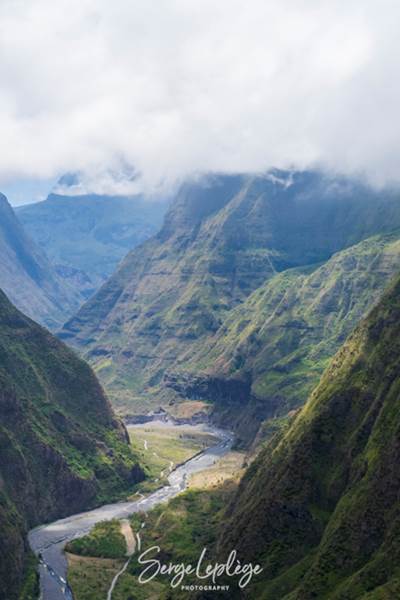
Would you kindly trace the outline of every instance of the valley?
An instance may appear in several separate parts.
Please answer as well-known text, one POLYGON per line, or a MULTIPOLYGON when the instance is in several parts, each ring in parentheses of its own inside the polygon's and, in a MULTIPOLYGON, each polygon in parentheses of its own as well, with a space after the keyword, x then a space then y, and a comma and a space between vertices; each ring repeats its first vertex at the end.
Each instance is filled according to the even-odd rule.
POLYGON ((283 416, 302 405, 336 352, 358 322, 374 305, 398 269, 400 213, 399 195, 395 189, 376 190, 357 180, 337 178, 318 172, 273 172, 262 175, 210 176, 184 185, 173 200, 159 232, 129 254, 101 289, 63 327, 58 335, 90 362, 119 414, 127 417, 162 408, 172 415, 185 410, 186 402, 206 402, 208 415, 216 425, 225 423, 235 431, 238 446, 249 447, 265 419, 283 416))
MULTIPOLYGON (((29 535, 30 546, 41 560, 40 568, 41 586, 43 600, 69 600, 71 594, 66 583, 67 579, 67 562, 63 550, 68 541, 87 535, 96 524, 113 519, 125 519, 136 513, 145 514, 160 503, 164 503, 186 489, 189 478, 194 474, 212 467, 219 459, 229 452, 233 438, 229 433, 207 426, 187 426, 176 426, 175 436, 171 436, 171 427, 168 435, 169 447, 181 449, 181 435, 190 440, 186 454, 186 460, 174 468, 171 456, 176 456, 176 452, 166 452, 164 443, 152 446, 161 453, 162 448, 168 461, 168 471, 164 485, 161 480, 155 491, 146 496, 138 492, 128 501, 102 506, 86 513, 81 513, 32 530, 29 535)), ((99 589, 96 585, 80 592, 80 588, 85 582, 86 577, 81 581, 74 570, 82 568, 82 564, 72 561, 72 580, 79 580, 73 593, 76 599, 92 598, 98 600, 99 589)), ((149 437, 148 424, 134 426, 135 431, 141 430, 143 435, 149 437)), ((140 525, 140 537, 145 537, 146 533, 140 525)), ((153 427, 153 431, 163 429, 163 424, 153 427)), ((78 542, 73 542, 68 547, 70 552, 78 542)), ((115 574, 115 570, 111 567, 110 576, 115 574)), ((88 562, 92 570, 96 564, 88 562)), ((127 551, 122 546, 122 555, 127 551)), ((109 538, 109 531, 104 534, 109 538)), ((98 567, 103 567, 102 562, 98 567)), ((145 460, 142 464, 147 465, 145 460)))
POLYGON ((0 365, 0 600, 400 600, 400 166, 399 73, 400 61, 400 2, 282 1, 231 2, 91 0, 70 2, 0 1, 0 365))
MULTIPOLYGON (((355 483, 363 480, 369 459, 367 447, 386 392, 386 379, 396 381, 396 356, 379 352, 381 335, 388 336, 394 349, 400 245, 400 197, 394 188, 379 192, 359 182, 312 172, 271 172, 261 176, 215 175, 184 184, 172 200, 161 229, 130 251, 118 267, 111 251, 109 267, 105 266, 106 247, 96 250, 86 266, 76 264, 67 246, 48 246, 55 264, 43 258, 56 279, 62 262, 83 273, 98 269, 92 291, 64 278, 63 285, 88 298, 54 337, 15 309, 4 296, 0 297, 0 343, 3 390, 0 472, 6 484, 1 495, 6 542, 3 547, 6 600, 36 600, 35 561, 25 538, 38 558, 43 600, 86 600, 140 598, 185 599, 187 590, 173 590, 161 575, 142 587, 137 559, 141 545, 162 545, 162 559, 176 563, 195 561, 207 545, 210 560, 223 562, 236 549, 242 560, 264 565, 262 575, 243 591, 233 581, 227 597, 224 587, 230 579, 223 576, 217 598, 301 599, 333 593, 333 585, 317 575, 326 537, 329 548, 331 527, 336 523, 335 511, 355 483), (343 427, 353 439, 347 456, 339 446, 343 427), (382 400, 368 413, 382 371, 382 400), (378 354, 363 342, 365 332, 371 332, 378 354), (326 451, 329 458, 322 468, 330 473, 326 482, 318 466, 326 451), (17 568, 6 566, 9 551, 20 559, 17 568), (360 360, 354 384, 351 373, 353 360, 360 360), (362 393, 366 414, 357 405, 357 393, 362 393), (348 401, 352 417, 340 419, 348 401), (17 479, 8 467, 9 461, 19 469, 17 479), (337 367, 347 352, 349 367, 337 367), (318 433, 313 438, 314 409, 318 433)), ((87 198, 55 199, 39 209, 49 210, 48 218, 31 222, 43 244, 58 205, 78 222, 87 198)), ((75 230, 95 248, 84 211, 83 227, 75 230)), ((104 199, 94 199, 94 222, 100 225, 98 210, 104 199)), ((11 212, 12 222, 26 241, 26 233, 11 212)), ((343 582, 351 597, 352 581, 343 582)), ((366 560, 367 573, 376 573, 366 560)), ((195 577, 185 583, 197 585, 195 577)))
MULTIPOLYGON (((162 548, 164 561, 188 564, 196 561, 203 547, 210 548, 210 558, 223 562, 232 549, 236 549, 241 561, 263 564, 263 572, 244 591, 232 584, 228 592, 221 590, 212 594, 218 598, 281 600, 321 598, 365 600, 396 597, 398 590, 398 470, 399 330, 400 283, 397 278, 367 317, 363 319, 336 355, 302 410, 298 411, 286 428, 277 430, 248 468, 237 485, 234 478, 204 488, 204 474, 200 484, 173 499, 165 506, 153 506, 144 522, 142 515, 132 516, 131 523, 132 531, 141 532, 147 548, 155 544, 162 548)), ((133 558, 115 589, 115 598, 188 598, 186 589, 171 590, 167 579, 161 575, 144 586, 137 581, 142 569, 133 558)), ((82 563, 72 568, 78 590, 82 584, 82 563)), ((187 585, 199 584, 196 579, 185 578, 187 585)), ((89 589, 81 600, 92 600, 89 589)), ((223 586, 230 582, 223 577, 218 583, 223 586)), ((92 576, 99 564, 91 563, 92 576)))
POLYGON ((167 483, 168 476, 172 469, 188 460, 216 442, 215 436, 207 428, 204 424, 195 425, 185 424, 179 425, 155 420, 145 424, 131 425, 127 427, 130 437, 131 445, 141 460, 141 464, 146 466, 151 480, 140 485, 140 491, 148 491, 149 487, 156 488, 162 483, 167 483))

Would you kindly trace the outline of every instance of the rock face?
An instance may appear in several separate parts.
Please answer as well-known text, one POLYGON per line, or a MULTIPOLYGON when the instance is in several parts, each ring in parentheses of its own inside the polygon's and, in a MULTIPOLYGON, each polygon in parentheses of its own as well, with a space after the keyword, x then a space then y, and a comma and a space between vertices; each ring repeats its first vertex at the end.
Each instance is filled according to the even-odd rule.
POLYGON ((55 266, 59 276, 87 298, 110 276, 127 252, 156 233, 161 226, 168 202, 139 196, 127 197, 92 195, 69 196, 51 193, 45 201, 16 208, 18 217, 28 233, 45 252, 55 266))
POLYGON ((89 367, 62 343, 13 307, 4 294, 0 292, 0 563, 0 600, 13 600, 17 598, 26 571, 27 553, 26 531, 36 524, 79 511, 122 493, 143 476, 136 457, 129 448, 125 429, 115 416, 98 382, 89 367))
POLYGON ((318 381, 329 361, 359 321, 378 300, 393 276, 397 273, 400 262, 400 233, 370 238, 336 254, 320 267, 311 269, 293 269, 274 276, 256 290, 244 303, 232 310, 214 336, 198 345, 192 356, 173 373, 168 373, 164 378, 164 384, 173 389, 182 397, 214 400, 214 417, 230 417, 230 422, 237 423, 239 440, 245 443, 246 439, 263 419, 276 414, 282 415, 303 404, 318 381), (253 428, 243 428, 243 419, 255 421, 253 428))
POLYGON ((184 186, 168 212, 161 232, 129 254, 115 273, 63 328, 61 337, 80 350, 94 366, 114 402, 128 412, 142 412, 144 398, 151 407, 151 398, 162 389, 167 403, 170 399, 163 383, 165 373, 174 375, 192 357, 199 344, 208 344, 221 330, 233 310, 250 297, 253 292, 287 269, 326 261, 336 252, 376 233, 387 232, 400 225, 400 195, 395 191, 376 192, 358 182, 329 177, 320 173, 283 173, 274 171, 263 176, 214 176, 184 186))
POLYGON ((36 320, 51 329, 59 327, 79 306, 83 300, 82 296, 74 290, 59 276, 42 251, 27 235, 14 213, 5 196, 0 193, 0 286, 7 294, 17 307, 36 320))
POLYGON ((398 597, 400 592, 398 569, 400 557, 399 531, 400 527, 399 499, 400 479, 400 280, 397 280, 370 315, 359 325, 333 360, 318 386, 286 434, 272 440, 249 469, 228 512, 219 543, 221 555, 235 547, 244 561, 260 561, 264 568, 259 586, 252 589, 253 596, 264 600, 277 598, 307 600, 313 598, 346 599, 351 600, 398 597))

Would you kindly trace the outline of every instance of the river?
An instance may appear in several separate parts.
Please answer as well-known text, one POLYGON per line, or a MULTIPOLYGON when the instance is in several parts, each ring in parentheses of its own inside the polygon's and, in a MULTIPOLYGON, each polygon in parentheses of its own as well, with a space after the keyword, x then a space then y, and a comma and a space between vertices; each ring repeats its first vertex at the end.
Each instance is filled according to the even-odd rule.
MULTIPOLYGON (((218 443, 208 448, 182 465, 173 470, 168 477, 168 484, 146 497, 133 501, 109 504, 37 527, 30 531, 28 537, 30 545, 35 554, 41 557, 39 568, 40 574, 41 600, 74 600, 67 582, 67 562, 64 552, 64 548, 67 542, 75 538, 83 536, 91 530, 95 524, 103 520, 122 519, 137 512, 146 512, 162 502, 168 501, 186 488, 188 476, 194 473, 209 468, 221 457, 231 450, 233 437, 229 432, 207 425, 183 425, 184 428, 211 433, 219 439, 218 443)), ((133 428, 149 426, 146 422, 142 425, 134 425, 133 428)))

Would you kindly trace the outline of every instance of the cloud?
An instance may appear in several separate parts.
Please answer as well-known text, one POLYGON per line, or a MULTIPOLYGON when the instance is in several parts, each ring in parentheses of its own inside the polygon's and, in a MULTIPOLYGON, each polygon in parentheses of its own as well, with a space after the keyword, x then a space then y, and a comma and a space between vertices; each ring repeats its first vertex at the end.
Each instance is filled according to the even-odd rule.
POLYGON ((236 0, 154 0, 150 3, 137 0, 2 0, 0 7, 0 183, 20 178, 51 178, 68 171, 87 172, 88 180, 101 179, 101 172, 118 171, 120 164, 132 164, 142 175, 142 184, 147 187, 162 186, 201 171, 261 171, 271 166, 301 168, 318 165, 347 173, 364 172, 377 183, 400 180, 400 82, 399 78, 400 42, 398 31, 400 4, 394 0, 253 0, 246 3, 236 0))

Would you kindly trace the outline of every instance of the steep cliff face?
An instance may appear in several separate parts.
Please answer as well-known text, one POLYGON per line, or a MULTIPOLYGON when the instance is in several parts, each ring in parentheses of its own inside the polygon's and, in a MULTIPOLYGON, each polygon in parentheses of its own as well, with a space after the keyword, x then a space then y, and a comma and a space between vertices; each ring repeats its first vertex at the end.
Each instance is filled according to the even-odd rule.
POLYGON ((38 523, 75 512, 122 493, 144 476, 128 444, 126 430, 116 418, 98 382, 89 367, 61 342, 14 308, 1 291, 0 296, 0 568, 0 598, 6 600, 17 598, 26 565, 27 553, 26 531, 38 523))
POLYGON ((165 374, 164 383, 183 397, 214 400, 214 414, 231 415, 233 423, 237 422, 239 437, 251 430, 240 431, 244 420, 255 417, 254 430, 261 419, 278 413, 283 414, 303 404, 318 381, 329 361, 359 321, 378 300, 393 276, 397 273, 400 260, 400 233, 384 236, 375 236, 336 254, 320 267, 311 269, 292 269, 276 275, 250 295, 246 301, 231 311, 215 335, 199 344, 187 361, 181 363, 175 372, 165 374), (238 394, 244 385, 248 394, 238 394))
POLYGON ((173 371, 176 365, 190 357, 197 340, 206 340, 218 331, 230 311, 279 271, 326 260, 335 252, 377 232, 389 231, 400 224, 400 205, 398 192, 376 192, 354 181, 333 178, 317 173, 285 173, 276 172, 261 176, 216 176, 184 186, 168 213, 160 233, 128 255, 117 271, 99 291, 63 328, 61 337, 80 349, 93 365, 114 401, 130 412, 141 412, 144 397, 151 403, 166 371, 173 371))
POLYGON ((5 196, 0 193, 0 286, 8 295, 18 308, 37 321, 52 329, 59 327, 73 312, 77 310, 83 299, 79 292, 73 290, 56 272, 42 251, 27 235, 14 213, 5 196))
POLYGON ((249 469, 229 510, 219 542, 220 553, 224 554, 231 547, 237 548, 241 558, 261 562, 264 568, 260 584, 248 592, 261 599, 344 599, 353 600, 398 597, 400 589, 398 575, 400 556, 399 532, 400 524, 399 502, 400 476, 400 280, 397 280, 375 309, 357 328, 336 356, 307 403, 287 433, 271 442, 249 469))
POLYGON ((127 197, 90 194, 86 195, 72 196, 51 193, 45 201, 23 206, 16 209, 17 216, 30 236, 44 251, 54 265, 59 275, 78 291, 88 297, 110 276, 127 252, 153 235, 160 229, 169 202, 158 199, 146 199, 140 196, 127 197))

